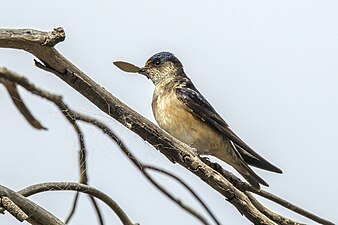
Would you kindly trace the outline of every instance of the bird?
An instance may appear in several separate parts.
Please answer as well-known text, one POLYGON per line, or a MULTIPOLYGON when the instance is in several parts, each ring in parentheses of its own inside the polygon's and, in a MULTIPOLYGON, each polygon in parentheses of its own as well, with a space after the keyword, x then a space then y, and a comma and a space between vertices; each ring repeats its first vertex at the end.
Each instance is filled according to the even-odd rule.
POLYGON ((144 67, 138 69, 131 64, 127 65, 129 71, 137 72, 145 76, 152 81, 155 86, 151 105, 155 119, 159 126, 172 136, 181 141, 196 149, 198 154, 214 156, 233 167, 237 171, 255 188, 260 189, 260 185, 269 186, 268 183, 255 173, 250 166, 282 174, 282 170, 272 164, 257 153, 238 136, 231 130, 229 126, 196 88, 189 77, 185 73, 183 66, 179 59, 173 54, 169 52, 159 52, 149 58, 146 62, 144 67))

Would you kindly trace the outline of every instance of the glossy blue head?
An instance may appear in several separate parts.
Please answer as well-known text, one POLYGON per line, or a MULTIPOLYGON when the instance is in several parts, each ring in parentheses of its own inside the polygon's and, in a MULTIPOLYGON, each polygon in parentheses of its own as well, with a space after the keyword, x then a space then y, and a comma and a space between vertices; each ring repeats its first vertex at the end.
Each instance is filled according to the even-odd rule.
POLYGON ((180 61, 174 56, 175 55, 169 52, 161 52, 154 55, 146 61, 148 62, 146 63, 150 63, 154 65, 160 65, 161 63, 170 62, 174 63, 176 66, 181 67, 182 67, 182 65, 180 61))
POLYGON ((161 52, 156 54, 149 58, 145 64, 145 66, 141 69, 140 73, 146 76, 152 80, 155 84, 159 83, 165 80, 172 79, 178 76, 184 76, 183 67, 181 63, 172 53, 168 52, 161 52))

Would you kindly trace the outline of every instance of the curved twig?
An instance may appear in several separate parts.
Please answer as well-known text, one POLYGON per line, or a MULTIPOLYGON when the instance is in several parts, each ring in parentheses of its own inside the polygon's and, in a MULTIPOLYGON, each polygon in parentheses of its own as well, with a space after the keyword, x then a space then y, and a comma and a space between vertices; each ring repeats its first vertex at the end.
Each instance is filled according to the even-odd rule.
POLYGON ((89 197, 95 210, 97 213, 97 215, 100 225, 103 225, 104 223, 103 217, 100 209, 97 203, 95 198, 94 197, 89 195, 88 197, 89 197))
MULTIPOLYGON (((11 211, 11 209, 9 209, 12 215, 16 217, 19 220, 23 219, 33 225, 65 225, 64 223, 52 214, 46 210, 30 200, 26 198, 22 195, 19 193, 15 192, 10 189, 0 185, 0 197, 3 201, 3 197, 8 197, 12 203, 11 206, 10 207, 17 211, 11 211), (25 212, 23 213, 30 216, 27 217, 23 216, 22 218, 21 216, 22 212, 25 212), (14 203, 17 207, 13 206, 14 203)), ((6 207, 3 203, 2 201, 2 206, 6 207)))
MULTIPOLYGON (((88 180, 86 173, 86 149, 83 137, 83 134, 76 121, 82 121, 90 124, 95 126, 101 130, 105 133, 114 141, 115 141, 125 154, 153 185, 155 185, 160 191, 185 210, 189 213, 194 216, 204 224, 209 225, 206 219, 196 211, 182 202, 171 194, 164 188, 155 181, 148 173, 143 170, 143 164, 138 160, 132 154, 118 137, 114 133, 111 129, 101 122, 91 117, 74 111, 69 108, 63 101, 61 97, 50 93, 46 91, 36 87, 25 78, 14 73, 10 71, 6 70, 7 77, 3 79, 8 79, 19 84, 26 89, 31 92, 54 103, 59 109, 65 117, 74 128, 78 136, 80 148, 79 155, 80 153, 80 182, 85 184, 88 180)), ((71 211, 66 221, 68 222, 72 216, 75 210, 76 205, 78 198, 75 198, 73 204, 71 211)), ((103 223, 100 211, 96 210, 101 224, 103 223)), ((214 219, 215 217, 202 201, 203 204, 202 204, 214 219)), ((5 77, 0 68, 0 79, 1 76, 5 77)), ((98 209, 94 199, 92 199, 94 206, 98 209)), ((197 196, 194 192, 193 196, 197 196)), ((202 200, 198 199, 200 202, 202 200)))
POLYGON ((71 219, 75 213, 75 212, 77 205, 79 197, 79 193, 78 191, 75 195, 73 202, 72 207, 68 215, 65 220, 65 224, 68 224, 71 219))
POLYGON ((15 83, 9 81, 4 79, 0 79, 0 83, 3 83, 13 102, 16 107, 24 117, 29 124, 36 129, 48 130, 47 129, 47 128, 42 125, 33 115, 28 108, 22 99, 20 94, 15 83))
POLYGON ((195 217, 205 225, 210 225, 208 221, 199 213, 184 203, 179 199, 175 197, 165 188, 153 179, 147 172, 141 171, 148 180, 158 189, 165 195, 174 202, 178 205, 183 209, 195 217))
POLYGON ((221 224, 214 215, 209 208, 193 190, 181 179, 175 175, 167 171, 153 166, 147 165, 143 165, 143 170, 149 169, 166 175, 176 180, 177 181, 187 189, 196 199, 203 207, 208 213, 212 218, 217 225, 219 225, 221 224))
MULTIPOLYGON (((95 119, 85 115, 81 114, 77 114, 77 119, 95 126, 100 129, 103 133, 107 134, 113 141, 115 141, 122 151, 133 163, 148 180, 164 194, 182 208, 189 213, 194 216, 198 219, 204 224, 209 224, 200 214, 188 206, 172 195, 164 188, 155 181, 145 170, 145 168, 150 167, 143 164, 134 156, 124 144, 115 134, 111 129, 101 122, 95 119)), ((219 223, 215 217, 211 212, 211 211, 202 200, 198 198, 196 193, 194 193, 191 189, 187 189, 195 196, 197 200, 201 202, 202 205, 218 225, 219 223)))
MULTIPOLYGON (((78 137, 80 150, 79 151, 79 156, 80 178, 80 183, 87 184, 88 180, 86 161, 86 147, 84 142, 83 133, 82 131, 76 122, 76 120, 72 113, 68 112, 66 105, 58 104, 54 101, 57 99, 62 102, 62 98, 61 97, 47 92, 40 89, 40 90, 35 88, 34 85, 30 84, 31 88, 30 91, 35 90, 37 95, 55 103, 61 112, 72 126, 76 132, 78 137)), ((40 126, 44 129, 40 124, 31 114, 27 107, 26 107, 19 94, 16 87, 16 83, 2 78, 1 81, 7 89, 13 100, 16 100, 16 104, 20 111, 25 117, 33 127, 37 128, 40 126)), ((97 214, 100 224, 103 225, 104 223, 103 219, 102 214, 94 198, 90 197, 92 203, 97 214)), ((72 207, 68 216, 66 219, 66 223, 68 223, 74 214, 78 199, 78 194, 76 194, 72 207)), ((5 68, 0 68, 2 74, 8 74, 12 75, 12 77, 16 76, 19 80, 20 76, 10 71, 5 68)), ((29 86, 28 79, 23 82, 28 84, 29 86)), ((28 90, 26 85, 25 89, 26 88, 28 90)), ((24 79, 23 77, 20 78, 24 79)))
MULTIPOLYGON (((282 206, 296 213, 321 224, 328 225, 334 225, 334 223, 317 216, 312 213, 301 208, 273 194, 262 189, 258 190, 252 187, 246 183, 242 181, 233 174, 230 172, 223 169, 219 164, 212 162, 211 162, 206 158, 201 158, 202 161, 219 172, 220 173, 227 179, 231 181, 237 188, 244 192, 246 191, 254 193, 269 200, 282 206)), ((285 221, 288 218, 284 218, 285 221)), ((252 200, 253 196, 251 196, 252 200)))
MULTIPOLYGON (((31 53, 41 60, 43 64, 35 64, 40 68, 53 73, 72 87, 93 103, 103 111, 137 134, 142 138, 147 141, 164 154, 169 159, 173 162, 177 162, 205 181, 211 187, 228 199, 241 213, 254 223, 274 224, 270 219, 269 219, 256 208, 245 194, 239 187, 235 187, 228 181, 224 175, 219 173, 203 163, 191 149, 190 147, 178 141, 155 126, 149 121, 132 110, 101 87, 80 70, 71 63, 52 47, 58 42, 64 39, 64 31, 60 27, 51 32, 43 32, 32 30, 22 30, 0 29, 0 47, 10 48, 23 49, 31 53)), ((322 219, 322 224, 334 224, 322 219)))
POLYGON ((189 146, 177 140, 163 131, 148 120, 131 109, 91 79, 59 53, 53 46, 59 41, 64 39, 65 35, 62 28, 57 28, 50 32, 41 32, 33 30, 11 29, 0 29, 0 47, 22 49, 35 55, 44 64, 36 64, 48 71, 52 72, 80 93, 103 111, 137 134, 164 154, 168 159, 181 165, 200 178, 215 190, 229 200, 228 202, 235 206, 238 211, 254 223, 274 224, 273 222, 256 209, 245 194, 236 188, 227 180, 216 171, 212 169, 203 163, 189 146))
MULTIPOLYGON (((73 127, 77 134, 80 148, 79 151, 79 160, 80 176, 80 180, 79 182, 83 184, 88 184, 87 165, 86 157, 87 153, 85 144, 84 139, 84 135, 82 131, 78 125, 76 121, 76 117, 70 112, 69 113, 69 109, 65 110, 60 104, 56 104, 60 110, 69 122, 73 127)), ((104 225, 104 222, 102 214, 99 207, 98 206, 95 199, 91 196, 89 196, 90 199, 93 205, 99 221, 100 225, 104 225)), ((71 211, 66 219, 66 223, 68 223, 74 214, 78 199, 78 194, 76 194, 71 211)), ((65 103, 64 106, 66 106, 67 107, 65 103)))
POLYGON ((26 197, 39 193, 47 191, 68 191, 70 190, 85 193, 99 199, 108 205, 116 214, 124 225, 136 225, 131 222, 131 221, 127 215, 118 204, 114 200, 104 193, 92 187, 88 186, 84 184, 68 182, 53 182, 49 183, 44 183, 33 185, 24 189, 18 192, 22 195, 26 197))

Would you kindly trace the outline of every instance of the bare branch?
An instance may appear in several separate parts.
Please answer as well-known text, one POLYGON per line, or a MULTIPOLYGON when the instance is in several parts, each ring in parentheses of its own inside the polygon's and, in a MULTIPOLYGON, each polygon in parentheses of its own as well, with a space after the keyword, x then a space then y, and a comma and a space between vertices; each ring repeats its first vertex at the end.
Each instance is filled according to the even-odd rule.
POLYGON ((65 224, 49 212, 33 202, 29 200, 20 194, 13 191, 5 187, 0 185, 0 197, 2 200, 2 205, 5 209, 7 206, 3 204, 3 198, 6 197, 11 200, 10 201, 11 207, 17 211, 11 211, 12 215, 17 216, 21 214, 19 218, 17 217, 19 220, 24 219, 28 222, 34 225, 65 225, 65 224), (27 215, 29 215, 30 216, 26 217, 22 214, 22 212, 27 215), (14 204, 15 206, 12 205, 14 204))
POLYGON ((75 213, 75 212, 77 205, 79 197, 79 193, 78 191, 75 195, 71 209, 68 215, 65 220, 65 224, 68 224, 71 219, 75 213))
MULTIPOLYGON (((211 187, 227 198, 229 202, 235 206, 239 211, 251 221, 256 224, 275 224, 255 207, 245 193, 234 186, 223 176, 220 173, 203 163, 190 147, 180 142, 164 132, 149 121, 128 107, 92 80, 54 49, 52 44, 45 44, 40 40, 50 40, 52 36, 59 41, 64 37, 64 31, 59 28, 51 32, 47 32, 31 31, 32 35, 28 35, 29 31, 17 30, 0 29, 0 47, 22 49, 26 50, 34 55, 44 63, 36 63, 38 67, 53 73, 83 95, 94 104, 103 111, 137 134, 160 151, 169 159, 173 162, 176 162, 183 166, 199 177, 211 187)), ((50 41, 47 43, 57 43, 57 41, 50 41)), ((325 224, 333 224, 331 223, 322 223, 325 224)))
POLYGON ((333 225, 335 224, 331 222, 320 217, 301 208, 275 195, 264 190, 254 190, 256 191, 251 191, 254 193, 272 201, 286 208, 303 216, 321 224, 328 225, 333 225))
POLYGON ((100 225, 103 225, 104 223, 103 217, 100 209, 97 203, 95 198, 93 196, 89 195, 88 195, 91 201, 96 213, 97 213, 97 215, 99 222, 100 225))
POLYGON ((290 219, 284 217, 273 212, 265 207, 256 199, 255 199, 251 193, 247 193, 247 195, 250 199, 253 204, 265 215, 278 224, 283 225, 306 225, 294 221, 290 219))
MULTIPOLYGON (((44 64, 36 64, 41 68, 54 73, 93 103, 103 111, 137 134, 142 138, 151 144, 165 155, 170 161, 178 163, 198 176, 210 186, 228 199, 230 203, 234 205, 240 213, 244 215, 251 221, 258 224, 274 224, 272 221, 262 214, 255 208, 246 195, 236 188, 227 180, 216 171, 204 164, 189 146, 177 140, 163 131, 148 120, 131 109, 96 83, 53 48, 41 45, 39 41, 25 50, 31 53, 41 60, 44 64)), ((13 48, 17 48, 21 49, 25 42, 10 46, 13 48)), ((7 45, 3 45, 0 38, 0 47, 10 47, 7 45)), ((40 34, 44 36, 46 32, 40 34)))
POLYGON ((28 215, 19 208, 10 198, 6 197, 2 197, 1 200, 1 204, 3 207, 5 209, 16 218, 21 222, 25 221, 28 217, 28 215))
MULTIPOLYGON (((27 121, 33 127, 37 129, 40 129, 47 130, 32 114, 24 102, 19 93, 15 83, 9 81, 4 79, 0 79, 0 83, 4 83, 3 84, 7 90, 14 104, 27 121)), ((3 69, 6 70, 6 68, 3 69)))
MULTIPOLYGON (((102 130, 102 132, 106 134, 114 141, 115 141, 120 148, 123 152, 133 163, 148 180, 166 196, 173 201, 183 209, 198 219, 204 224, 210 224, 203 217, 202 215, 201 215, 190 207, 186 205, 180 200, 175 197, 168 191, 160 185, 149 175, 145 169, 145 168, 150 166, 146 166, 132 154, 129 150, 124 144, 114 133, 111 129, 101 122, 95 119, 85 115, 78 113, 77 114, 77 119, 82 121, 93 125, 102 130)), ((213 217, 214 217, 211 212, 202 201, 203 200, 199 199, 197 200, 201 201, 203 206, 207 208, 205 209, 212 214, 209 214, 213 217)), ((197 196, 196 194, 193 196, 197 196)))
POLYGON ((33 185, 24 189, 18 192, 22 195, 26 197, 39 193, 47 191, 75 191, 85 193, 99 199, 108 205, 116 214, 124 225, 134 225, 126 214, 118 204, 106 194, 92 187, 86 186, 88 185, 83 184, 68 182, 56 182, 52 183, 44 183, 33 185))
POLYGON ((22 49, 28 51, 32 46, 37 45, 49 47, 53 47, 58 43, 65 40, 65 34, 63 29, 59 27, 50 32, 44 32, 31 29, 0 29, 0 42, 7 48, 17 48, 22 49))
MULTIPOLYGON (((84 140, 84 135, 82 131, 76 122, 77 119, 75 113, 74 113, 67 107, 65 103, 63 103, 61 99, 60 101, 62 102, 54 102, 69 122, 73 127, 77 134, 80 148, 79 151, 79 162, 80 174, 80 178, 79 182, 83 184, 88 184, 87 164, 86 157, 87 153, 86 146, 84 140)), ((104 225, 104 222, 102 214, 95 199, 91 196, 89 196, 90 199, 93 205, 99 221, 100 225, 104 225)), ((69 215, 66 220, 66 223, 68 223, 73 215, 74 214, 78 199, 78 195, 77 193, 75 199, 74 197, 73 207, 69 215)))
MULTIPOLYGON (((256 194, 280 205, 288 209, 305 217, 321 224, 328 225, 334 225, 334 223, 319 217, 283 199, 267 191, 261 189, 259 190, 252 187, 248 184, 242 181, 233 174, 230 172, 223 169, 219 164, 212 162, 211 162, 206 158, 201 158, 201 160, 211 167, 218 171, 220 173, 227 179, 231 181, 234 185, 236 187, 240 190, 244 192, 251 192, 256 194)), ((251 195, 250 196, 251 202, 255 198, 251 195)), ((255 203, 259 202, 255 199, 255 203)), ((257 208, 258 205, 259 204, 255 204, 257 208)), ((283 219, 287 220, 287 217, 283 219)))
POLYGON ((143 168, 143 170, 149 169, 150 170, 156 171, 156 172, 164 174, 174 179, 184 186, 197 200, 203 207, 208 213, 212 218, 217 225, 219 225, 221 224, 217 219, 215 216, 208 207, 194 191, 181 179, 175 175, 166 170, 160 169, 156 167, 148 165, 144 165, 143 168))
POLYGON ((200 214, 189 206, 184 203, 173 195, 165 188, 153 179, 149 174, 145 173, 144 172, 145 177, 158 189, 165 195, 174 202, 178 205, 183 209, 195 217, 199 220, 205 225, 210 225, 206 219, 200 214))
MULTIPOLYGON (((137 167, 146 177, 149 181, 153 184, 164 194, 189 213, 194 216, 201 221, 204 225, 209 225, 206 219, 204 219, 202 215, 183 203, 178 199, 176 198, 160 185, 143 169, 144 167, 142 163, 138 160, 132 154, 126 147, 122 142, 113 132, 113 131, 101 122, 93 118, 74 111, 72 110, 63 102, 61 97, 50 93, 46 91, 36 87, 32 84, 25 78, 14 73, 6 69, 6 73, 2 73, 0 67, 0 77, 7 77, 2 79, 7 79, 12 82, 20 83, 20 85, 29 91, 54 103, 59 109, 73 127, 77 133, 80 147, 80 182, 87 182, 88 180, 86 173, 86 149, 84 141, 84 137, 83 133, 79 127, 76 121, 82 121, 93 125, 100 129, 109 136, 112 140, 116 142, 126 155, 137 167)), ((72 208, 70 213, 66 220, 66 224, 69 221, 73 214, 74 214, 78 199, 77 194, 74 200, 72 208)), ((103 220, 100 212, 94 198, 90 196, 92 202, 96 210, 100 223, 103 224, 103 220)), ((195 193, 193 193, 211 215, 214 219, 215 218, 210 211, 203 202, 199 199, 195 193)))
MULTIPOLYGON (((124 144, 114 133, 111 129, 101 122, 88 116, 78 113, 77 116, 78 120, 91 124, 102 130, 102 132, 106 134, 114 141, 115 141, 122 151, 133 163, 148 180, 157 188, 170 199, 178 205, 183 209, 198 219, 204 224, 208 224, 208 222, 197 212, 185 204, 175 197, 168 191, 160 185, 147 173, 146 168, 151 169, 156 169, 159 171, 163 171, 163 170, 153 167, 144 164, 134 156, 124 144)), ((214 220, 218 225, 219 223, 215 218, 211 211, 206 205, 184 182, 180 180, 183 185, 188 189, 209 213, 209 214, 214 220)), ((176 177, 168 172, 167 175, 169 174, 173 177, 176 177)))

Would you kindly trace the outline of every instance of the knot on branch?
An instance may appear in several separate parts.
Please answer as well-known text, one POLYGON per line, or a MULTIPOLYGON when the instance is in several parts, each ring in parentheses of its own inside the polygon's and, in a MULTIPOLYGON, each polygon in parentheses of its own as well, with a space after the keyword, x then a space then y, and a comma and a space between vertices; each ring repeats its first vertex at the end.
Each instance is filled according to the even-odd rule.
POLYGON ((65 40, 65 32, 63 28, 61 27, 57 27, 59 28, 54 28, 53 31, 49 32, 47 32, 44 43, 41 45, 45 45, 51 47, 55 46, 56 44, 65 40))
POLYGON ((27 50, 33 46, 37 45, 42 46, 53 47, 58 43, 65 40, 65 33, 63 28, 59 27, 52 30, 48 32, 31 29, 0 29, 0 47, 9 47, 23 49, 27 50))

